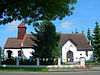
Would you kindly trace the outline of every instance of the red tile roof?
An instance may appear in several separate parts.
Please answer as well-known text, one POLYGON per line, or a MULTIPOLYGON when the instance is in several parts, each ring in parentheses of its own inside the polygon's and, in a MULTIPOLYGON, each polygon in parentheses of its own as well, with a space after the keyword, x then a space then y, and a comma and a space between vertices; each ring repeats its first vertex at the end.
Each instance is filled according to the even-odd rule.
MULTIPOLYGON (((74 43, 78 50, 89 50, 93 49, 88 43, 87 39, 86 38, 83 34, 77 34, 79 33, 75 34, 61 34, 61 42, 60 43, 62 47, 68 40, 72 41, 72 43, 74 43)), ((32 34, 25 34, 24 38, 22 39, 24 40, 19 40, 16 38, 8 38, 7 42, 5 44, 4 48, 21 48, 21 41, 23 44, 22 48, 23 47, 33 47, 33 45, 37 45, 30 39, 30 37, 35 38, 32 34)))
POLYGON ((26 28, 25 24, 22 22, 17 26, 19 27, 23 28, 22 27, 26 28))
POLYGON ((36 45, 31 39, 30 37, 34 38, 35 37, 30 34, 25 34, 24 38, 21 40, 20 40, 17 38, 8 38, 5 44, 4 48, 15 48, 28 47, 33 47, 33 45, 36 45), (23 46, 21 46, 21 43, 23 43, 23 46))
POLYGON ((4 48, 20 48, 21 46, 20 47, 21 43, 21 40, 19 40, 16 38, 8 38, 4 46, 4 48))
POLYGON ((76 46, 78 50, 89 50, 93 49, 88 43, 88 41, 85 36, 84 34, 74 33, 76 34, 72 33, 74 34, 62 34, 61 37, 61 43, 60 43, 62 47, 69 39, 74 45, 75 43, 75 47, 76 46))

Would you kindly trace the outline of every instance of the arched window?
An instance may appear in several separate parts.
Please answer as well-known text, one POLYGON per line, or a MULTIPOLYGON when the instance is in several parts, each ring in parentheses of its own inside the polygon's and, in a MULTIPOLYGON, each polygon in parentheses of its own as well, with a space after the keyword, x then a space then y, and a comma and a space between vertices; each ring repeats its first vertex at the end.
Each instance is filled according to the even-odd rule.
POLYGON ((21 57, 21 50, 19 50, 18 53, 18 57, 21 57))
POLYGON ((11 58, 12 51, 11 50, 7 50, 8 56, 8 58, 11 58))

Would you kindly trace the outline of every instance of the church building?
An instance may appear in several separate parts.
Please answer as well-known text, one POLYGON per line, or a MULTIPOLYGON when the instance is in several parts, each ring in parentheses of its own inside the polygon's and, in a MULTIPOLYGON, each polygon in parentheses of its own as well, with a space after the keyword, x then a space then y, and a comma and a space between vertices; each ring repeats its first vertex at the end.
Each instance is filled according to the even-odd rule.
MULTIPOLYGON (((88 41, 85 36, 83 31, 82 33, 78 33, 66 34, 61 34, 61 42, 60 40, 62 55, 62 62, 77 62, 81 59, 80 58, 84 57, 87 61, 93 61, 93 49, 91 45, 91 40, 89 44, 88 41)), ((35 38, 32 34, 26 34, 26 30, 27 28, 24 24, 23 22, 19 24, 18 27, 18 33, 16 38, 8 38, 4 46, 4 57, 7 58, 16 57, 20 57, 25 59, 29 59, 32 55, 33 51, 35 54, 35 50, 33 49, 33 45, 36 45, 31 39, 30 37, 35 38)))

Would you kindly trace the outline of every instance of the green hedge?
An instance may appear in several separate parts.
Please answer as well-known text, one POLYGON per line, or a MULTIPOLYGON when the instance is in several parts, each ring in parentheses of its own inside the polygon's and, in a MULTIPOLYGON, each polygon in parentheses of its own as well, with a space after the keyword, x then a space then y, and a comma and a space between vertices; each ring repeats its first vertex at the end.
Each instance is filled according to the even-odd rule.
POLYGON ((53 59, 48 58, 48 60, 43 58, 39 58, 41 59, 38 61, 40 61, 40 65, 57 65, 58 63, 58 59, 56 58, 51 58, 53 59), (44 60, 43 61, 43 59, 44 59, 44 60))
POLYGON ((32 59, 22 59, 22 57, 20 61, 19 59, 19 65, 36 65, 36 58, 35 61, 32 59))
MULTIPOLYGON (((56 58, 51 58, 53 59, 47 58, 39 58, 40 65, 57 65, 58 63, 58 59, 56 58), (47 61, 47 59, 48 59, 48 60, 47 61)), ((24 59, 20 58, 19 61, 19 65, 36 65, 37 61, 36 57, 35 59, 24 59)), ((1 64, 4 65, 16 65, 16 59, 15 58, 11 59, 4 59, 6 58, 2 59, 1 64)))
POLYGON ((100 65, 100 62, 96 62, 88 61, 87 60, 86 65, 100 65))
POLYGON ((5 60, 4 58, 2 62, 1 60, 1 64, 4 65, 16 65, 16 59, 7 59, 5 60))

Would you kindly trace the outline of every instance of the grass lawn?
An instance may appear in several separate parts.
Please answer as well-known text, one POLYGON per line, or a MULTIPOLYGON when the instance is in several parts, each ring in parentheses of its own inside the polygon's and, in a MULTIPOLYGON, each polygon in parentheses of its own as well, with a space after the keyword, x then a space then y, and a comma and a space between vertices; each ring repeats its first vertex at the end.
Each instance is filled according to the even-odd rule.
POLYGON ((0 67, 0 71, 10 71, 23 72, 47 72, 49 70, 46 68, 17 68, 11 67, 13 68, 7 67, 0 67))
POLYGON ((94 63, 96 62, 86 62, 86 65, 100 65, 100 62, 94 63))
POLYGON ((64 70, 58 71, 48 71, 48 69, 46 68, 16 68, 12 67, 14 68, 6 67, 0 67, 0 71, 9 72, 77 72, 90 71, 100 71, 100 70, 75 70, 71 69, 73 70, 69 70, 63 71, 64 70))
POLYGON ((74 65, 72 64, 60 64, 63 65, 74 65))

